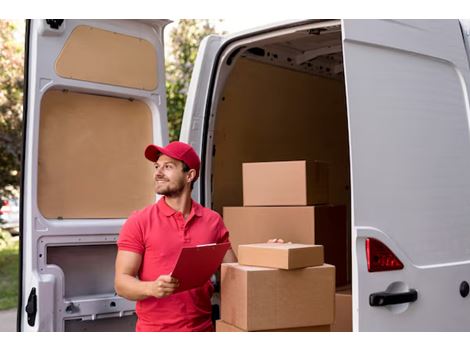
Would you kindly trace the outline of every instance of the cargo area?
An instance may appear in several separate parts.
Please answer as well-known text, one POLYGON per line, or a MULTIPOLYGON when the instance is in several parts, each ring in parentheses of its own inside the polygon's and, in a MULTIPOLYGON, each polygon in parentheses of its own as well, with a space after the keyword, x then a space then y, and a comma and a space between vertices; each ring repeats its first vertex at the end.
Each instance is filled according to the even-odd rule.
MULTIPOLYGON (((250 242, 250 236, 254 233, 260 243, 270 237, 281 237, 298 242, 314 239, 310 232, 315 232, 315 242, 325 246, 325 263, 336 265, 336 291, 351 290, 351 208, 349 160, 348 126, 341 42, 341 29, 339 24, 313 30, 300 30, 276 37, 263 37, 257 42, 254 38, 247 44, 241 42, 238 52, 221 64, 220 79, 214 93, 218 103, 215 113, 211 192, 213 209, 223 215, 225 223, 231 232, 232 242, 236 245, 250 242), (243 185, 245 175, 244 164, 304 160, 308 163, 318 162, 328 164, 328 199, 304 204, 286 203, 272 203, 262 207, 251 204, 244 193, 249 185, 243 185)), ((351 297, 349 292, 349 304, 338 305, 336 314, 345 314, 351 317, 351 297)), ((279 189, 290 190, 293 185, 286 178, 286 184, 281 180, 277 182, 279 189)), ((272 169, 273 174, 260 175, 267 180, 276 177, 272 169)), ((219 322, 220 326, 228 322, 219 322)))

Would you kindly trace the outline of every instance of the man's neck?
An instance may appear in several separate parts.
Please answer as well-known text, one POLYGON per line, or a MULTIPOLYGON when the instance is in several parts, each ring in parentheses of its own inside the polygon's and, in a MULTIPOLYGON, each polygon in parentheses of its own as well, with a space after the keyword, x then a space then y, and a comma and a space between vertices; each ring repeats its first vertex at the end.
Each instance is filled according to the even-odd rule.
POLYGON ((168 206, 169 206, 173 209, 182 213, 184 218, 186 219, 189 215, 191 211, 192 201, 191 196, 191 192, 183 192, 182 194, 176 197, 171 197, 165 196, 165 200, 168 206))

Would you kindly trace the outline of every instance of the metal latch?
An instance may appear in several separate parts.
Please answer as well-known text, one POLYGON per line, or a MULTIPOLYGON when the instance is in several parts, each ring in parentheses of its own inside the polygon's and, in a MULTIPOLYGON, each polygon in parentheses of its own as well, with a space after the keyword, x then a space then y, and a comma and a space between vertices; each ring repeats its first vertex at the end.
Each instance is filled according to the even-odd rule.
POLYGON ((25 310, 27 314, 27 319, 28 323, 30 326, 34 326, 37 310, 37 301, 36 288, 32 288, 32 289, 28 298, 28 302, 25 308, 25 310))

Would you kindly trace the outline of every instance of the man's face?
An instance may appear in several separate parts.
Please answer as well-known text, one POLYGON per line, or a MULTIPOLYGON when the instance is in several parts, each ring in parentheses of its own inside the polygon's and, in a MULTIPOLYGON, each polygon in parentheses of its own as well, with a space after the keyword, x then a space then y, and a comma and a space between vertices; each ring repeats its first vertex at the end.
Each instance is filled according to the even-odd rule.
POLYGON ((155 163, 155 189, 156 193, 170 197, 174 197, 180 195, 183 191, 187 183, 185 181, 186 174, 183 170, 183 163, 166 155, 162 154, 155 163))

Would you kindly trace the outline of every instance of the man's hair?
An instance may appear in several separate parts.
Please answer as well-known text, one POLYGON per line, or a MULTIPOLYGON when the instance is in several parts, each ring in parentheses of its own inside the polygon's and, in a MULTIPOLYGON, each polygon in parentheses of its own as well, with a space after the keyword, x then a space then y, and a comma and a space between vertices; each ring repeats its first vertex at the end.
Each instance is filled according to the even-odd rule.
MULTIPOLYGON (((183 165, 183 172, 187 172, 191 170, 190 169, 188 165, 182 161, 181 161, 183 165)), ((193 188, 195 181, 192 181, 190 187, 191 185, 190 189, 193 190, 193 188)))

